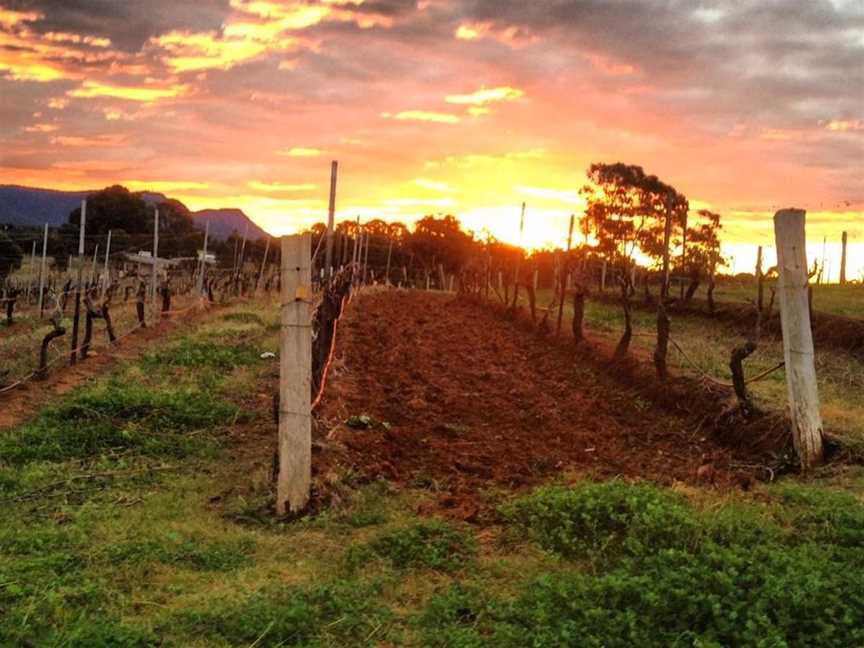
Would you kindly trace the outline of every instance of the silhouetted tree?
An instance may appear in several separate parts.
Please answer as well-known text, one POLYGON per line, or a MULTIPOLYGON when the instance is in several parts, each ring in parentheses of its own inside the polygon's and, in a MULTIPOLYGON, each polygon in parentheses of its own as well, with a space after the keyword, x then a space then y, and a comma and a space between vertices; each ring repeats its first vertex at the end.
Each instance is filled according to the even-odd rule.
POLYGON ((4 232, 0 230, 0 280, 4 280, 17 269, 21 267, 23 257, 23 253, 20 247, 4 232))
POLYGON ((656 261, 662 261, 665 249, 665 227, 667 217, 672 219, 672 232, 683 230, 689 206, 687 199, 672 187, 662 182, 655 176, 646 174, 642 167, 620 163, 611 164, 596 163, 589 167, 587 175, 592 184, 584 186, 581 193, 586 199, 586 218, 597 242, 596 248, 618 273, 625 319, 625 330, 615 354, 620 357, 627 353, 632 335, 629 300, 633 293, 630 273, 637 250, 656 261))
POLYGON ((461 229, 460 221, 451 214, 440 218, 432 216, 425 216, 417 222, 410 239, 410 247, 418 262, 422 264, 427 270, 433 270, 436 264, 442 263, 446 272, 455 272, 466 262, 472 248, 473 236, 461 229))

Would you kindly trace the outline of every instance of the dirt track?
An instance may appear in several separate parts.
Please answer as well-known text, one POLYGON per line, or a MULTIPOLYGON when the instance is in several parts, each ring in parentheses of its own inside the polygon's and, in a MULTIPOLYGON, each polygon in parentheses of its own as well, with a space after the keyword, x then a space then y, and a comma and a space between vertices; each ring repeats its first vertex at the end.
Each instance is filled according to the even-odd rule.
POLYGON ((642 477, 663 482, 712 483, 722 487, 738 483, 742 476, 729 470, 730 452, 689 429, 684 420, 667 414, 579 362, 566 344, 551 341, 520 329, 514 323, 482 307, 447 295, 414 291, 380 291, 356 296, 339 326, 333 374, 317 417, 320 435, 328 434, 345 448, 341 453, 330 444, 317 461, 320 472, 335 462, 346 463, 368 477, 382 476, 404 484, 433 484, 444 492, 438 504, 468 519, 483 507, 482 490, 495 485, 516 488, 540 482, 564 471, 609 476, 642 477), (348 417, 363 414, 379 422, 368 429, 352 429, 342 424, 348 417))

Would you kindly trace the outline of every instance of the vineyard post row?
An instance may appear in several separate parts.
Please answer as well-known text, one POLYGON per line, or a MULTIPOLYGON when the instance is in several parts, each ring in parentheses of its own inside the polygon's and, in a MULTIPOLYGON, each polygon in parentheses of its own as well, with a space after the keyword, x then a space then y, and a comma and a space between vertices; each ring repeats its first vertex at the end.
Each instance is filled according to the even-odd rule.
MULTIPOLYGON (((793 441, 803 469, 807 470, 819 464, 823 458, 823 427, 819 411, 808 283, 813 271, 808 272, 806 249, 805 211, 787 208, 775 214, 775 241, 778 257, 777 266, 781 324, 785 362, 774 369, 785 366, 790 415, 793 441)), ((557 311, 557 329, 560 334, 565 295, 570 294, 574 300, 573 334, 576 340, 581 340, 588 266, 570 269, 566 263, 560 270, 556 267, 555 296, 547 309, 536 305, 536 286, 533 278, 520 283, 527 290, 531 317, 535 324, 545 327, 549 317, 557 311), (536 310, 546 311, 538 323, 536 310)), ((665 235, 665 251, 661 276, 661 296, 657 301, 657 346, 654 359, 661 379, 665 378, 665 363, 671 323, 666 312, 666 300, 670 293, 669 236, 665 235)), ((517 307, 515 295, 520 286, 517 275, 518 265, 513 270, 513 298, 508 294, 509 282, 505 283, 501 269, 497 270, 497 290, 493 282, 494 273, 487 260, 480 283, 474 283, 474 290, 488 301, 492 291, 508 310, 517 307)), ((737 360, 740 380, 732 381, 743 407, 748 398, 741 362, 756 347, 752 340, 742 348, 734 350, 732 365, 737 360)), ((604 291, 607 275, 607 265, 604 260, 599 268, 599 290, 604 291)), ((761 247, 756 270, 757 289, 762 292, 761 247)), ((625 338, 633 334, 628 320, 625 327, 625 338)), ((634 273, 631 268, 630 284, 635 284, 634 273)), ((625 320, 629 319, 625 299, 625 320)), ((446 285, 442 278, 440 285, 443 290, 446 285)), ((572 233, 571 220, 568 252, 572 233)), ((462 290, 472 291, 463 283, 462 290)), ((736 372, 733 365, 733 379, 736 372)))

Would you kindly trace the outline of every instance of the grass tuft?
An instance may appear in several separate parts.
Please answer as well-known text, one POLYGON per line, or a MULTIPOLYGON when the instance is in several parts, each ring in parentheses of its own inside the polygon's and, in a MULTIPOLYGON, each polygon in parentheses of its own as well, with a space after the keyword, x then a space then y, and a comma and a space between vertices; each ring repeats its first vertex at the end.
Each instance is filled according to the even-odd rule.
POLYGON ((542 488, 501 508, 501 512, 507 520, 520 524, 545 548, 569 558, 613 559, 623 555, 640 555, 665 548, 691 546, 697 539, 697 524, 692 511, 681 497, 653 486, 612 481, 603 483, 585 483, 572 488, 554 486, 542 488))
POLYGON ((142 365, 146 367, 158 367, 165 366, 191 368, 210 368, 222 370, 229 370, 237 367, 251 365, 259 360, 259 352, 250 344, 229 344, 197 340, 187 338, 174 345, 151 353, 145 356, 142 361, 142 365))
POLYGON ((112 379, 103 387, 86 389, 67 399, 59 405, 43 410, 36 420, 11 433, 0 436, 0 461, 16 465, 37 461, 57 461, 92 458, 106 451, 135 450, 145 455, 184 457, 205 445, 203 439, 187 436, 191 431, 219 426, 236 418, 240 412, 236 407, 215 397, 206 391, 190 389, 177 390, 163 389, 157 390, 112 379))
POLYGON ((352 582, 338 582, 331 584, 303 587, 271 586, 256 592, 241 601, 214 602, 199 610, 183 611, 171 625, 178 625, 186 635, 225 642, 231 645, 280 646, 365 646, 374 644, 373 639, 381 639, 383 625, 389 618, 389 611, 373 599, 378 592, 352 582))
POLYGON ((470 535, 455 529, 442 520, 421 521, 385 532, 367 543, 352 547, 347 554, 346 560, 349 568, 355 570, 375 559, 382 560, 394 568, 401 570, 413 568, 429 569, 447 572, 459 570, 472 562, 476 555, 476 543, 470 535))

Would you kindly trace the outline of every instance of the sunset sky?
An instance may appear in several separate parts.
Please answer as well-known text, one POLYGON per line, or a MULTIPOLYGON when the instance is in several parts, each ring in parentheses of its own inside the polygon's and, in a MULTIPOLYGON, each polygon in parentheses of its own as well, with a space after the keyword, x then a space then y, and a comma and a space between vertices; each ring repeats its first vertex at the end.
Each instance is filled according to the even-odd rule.
POLYGON ((454 213, 469 227, 516 243, 520 202, 528 202, 526 246, 562 242, 569 213, 581 214, 580 189, 591 161, 638 163, 687 195, 694 208, 708 207, 724 214, 727 250, 748 267, 757 243, 771 243, 773 211, 790 205, 807 209, 812 254, 821 255, 823 237, 836 242, 844 228, 853 242, 853 266, 864 268, 864 3, 860 0, 801 0, 701 2, 697 0, 335 0, 304 2, 267 0, 0 0, 0 183, 67 189, 93 189, 116 183, 168 193, 194 208, 238 206, 271 233, 285 233, 326 217, 330 159, 340 161, 337 218, 376 217, 409 221, 428 213, 454 213))

